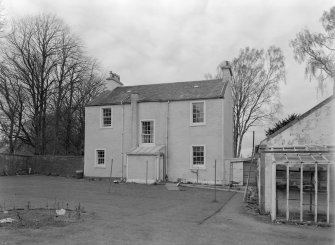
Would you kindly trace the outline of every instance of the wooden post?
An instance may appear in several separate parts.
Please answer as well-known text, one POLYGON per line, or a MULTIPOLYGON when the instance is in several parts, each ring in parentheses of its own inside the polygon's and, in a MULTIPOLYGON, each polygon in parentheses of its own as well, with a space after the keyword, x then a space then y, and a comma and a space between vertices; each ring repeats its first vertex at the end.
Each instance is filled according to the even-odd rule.
POLYGON ((272 168, 272 193, 271 191, 272 196, 271 209, 271 219, 273 222, 276 218, 276 197, 276 166, 277 166, 275 162, 273 162, 271 166, 272 168))
POLYGON ((329 216, 330 208, 330 164, 327 164, 327 222, 329 225, 330 221, 330 214, 329 216))
POLYGON ((313 183, 313 178, 311 170, 310 172, 310 192, 309 190, 310 196, 309 195, 310 203, 309 207, 310 211, 310 214, 312 214, 312 193, 313 189, 312 191, 313 183))
POLYGON ((148 183, 148 159, 146 162, 146 186, 148 183))
POLYGON ((111 159, 111 166, 110 171, 109 186, 108 193, 110 193, 111 188, 111 184, 112 180, 111 182, 112 175, 113 161, 113 159, 111 159))
POLYGON ((216 161, 215 159, 215 164, 214 169, 215 167, 214 176, 214 202, 217 202, 216 195, 216 161))
POLYGON ((301 162, 300 175, 300 220, 302 223, 303 219, 303 165, 301 162))
POLYGON ((314 174, 315 180, 315 208, 314 221, 317 222, 318 216, 317 218, 318 206, 318 165, 319 164, 315 163, 315 176, 314 174))
POLYGON ((286 219, 288 222, 289 218, 289 163, 286 163, 286 179, 287 177, 286 182, 286 219))
POLYGON ((250 177, 251 169, 253 158, 251 159, 251 163, 249 167, 249 171, 247 181, 247 183, 244 194, 244 198, 243 199, 245 203, 247 200, 247 192, 248 190, 250 177))

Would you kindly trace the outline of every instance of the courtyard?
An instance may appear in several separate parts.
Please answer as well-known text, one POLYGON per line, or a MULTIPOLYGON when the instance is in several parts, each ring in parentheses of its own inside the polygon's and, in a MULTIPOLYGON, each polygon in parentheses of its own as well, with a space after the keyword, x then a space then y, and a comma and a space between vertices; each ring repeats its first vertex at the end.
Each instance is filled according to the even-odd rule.
POLYGON ((9 209, 16 207, 23 207, 29 202, 32 208, 42 208, 56 204, 63 206, 67 205, 71 208, 79 204, 84 208, 87 216, 77 222, 58 227, 48 226, 37 228, 18 228, 0 227, 0 244, 333 244, 334 227, 301 226, 271 223, 269 217, 255 215, 253 211, 247 209, 242 201, 243 193, 217 191, 217 202, 213 202, 214 198, 214 190, 208 190, 182 187, 180 191, 168 191, 164 185, 112 184, 110 190, 108 181, 90 180, 45 176, 7 176, 0 178, 0 205, 9 209))

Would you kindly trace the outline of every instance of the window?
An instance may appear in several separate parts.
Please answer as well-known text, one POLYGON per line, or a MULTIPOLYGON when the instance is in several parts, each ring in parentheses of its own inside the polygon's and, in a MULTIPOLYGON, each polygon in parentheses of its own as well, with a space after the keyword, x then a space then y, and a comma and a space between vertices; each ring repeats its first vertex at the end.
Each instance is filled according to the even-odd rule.
POLYGON ((97 167, 105 167, 106 163, 105 158, 105 150, 103 149, 98 149, 100 150, 96 150, 95 163, 97 167))
POLYGON ((154 142, 154 121, 150 120, 151 121, 141 121, 141 143, 144 144, 153 144, 154 142))
POLYGON ((111 127, 112 125, 112 108, 110 107, 105 107, 107 108, 102 108, 101 111, 101 126, 104 127, 111 127))
POLYGON ((191 162, 192 168, 204 168, 205 166, 205 146, 203 145, 198 145, 196 146, 192 146, 191 151, 191 162))
POLYGON ((202 102, 192 102, 191 105, 191 125, 204 125, 205 123, 205 102, 201 101, 202 102))

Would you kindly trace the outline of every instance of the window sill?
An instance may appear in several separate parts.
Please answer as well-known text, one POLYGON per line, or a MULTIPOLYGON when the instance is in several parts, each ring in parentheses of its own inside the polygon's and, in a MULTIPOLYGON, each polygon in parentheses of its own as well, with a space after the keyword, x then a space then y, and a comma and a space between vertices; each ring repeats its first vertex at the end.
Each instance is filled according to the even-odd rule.
POLYGON ((199 166, 193 165, 189 168, 192 170, 204 170, 207 168, 204 166, 199 166))
POLYGON ((94 165, 95 168, 104 168, 105 170, 106 166, 107 165, 94 165))
POLYGON ((138 145, 145 147, 149 147, 156 146, 155 143, 141 143, 138 145))
POLYGON ((191 127, 202 126, 206 126, 206 123, 191 123, 190 125, 191 127))
POLYGON ((112 129, 114 127, 112 126, 100 126, 101 129, 112 129))

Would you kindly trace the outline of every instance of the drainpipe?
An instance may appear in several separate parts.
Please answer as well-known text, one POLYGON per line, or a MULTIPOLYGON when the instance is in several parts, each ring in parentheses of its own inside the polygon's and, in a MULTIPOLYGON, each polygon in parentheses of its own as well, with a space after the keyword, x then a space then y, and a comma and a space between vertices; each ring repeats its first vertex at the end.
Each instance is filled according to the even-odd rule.
POLYGON ((123 181, 124 175, 123 177, 124 163, 124 158, 123 160, 124 156, 124 108, 123 101, 121 101, 122 109, 122 123, 121 144, 122 149, 121 150, 121 165, 122 163, 121 170, 121 177, 122 175, 121 181, 123 181))
POLYGON ((132 127, 131 128, 131 132, 132 148, 136 148, 138 145, 138 137, 139 139, 138 130, 138 103, 139 95, 137 94, 131 94, 131 111, 132 115, 131 122, 132 127))
POLYGON ((166 145, 165 150, 166 148, 165 157, 165 176, 163 176, 164 180, 166 180, 166 178, 164 177, 168 176, 168 143, 169 127, 169 117, 170 101, 167 101, 167 107, 166 124, 166 145))

